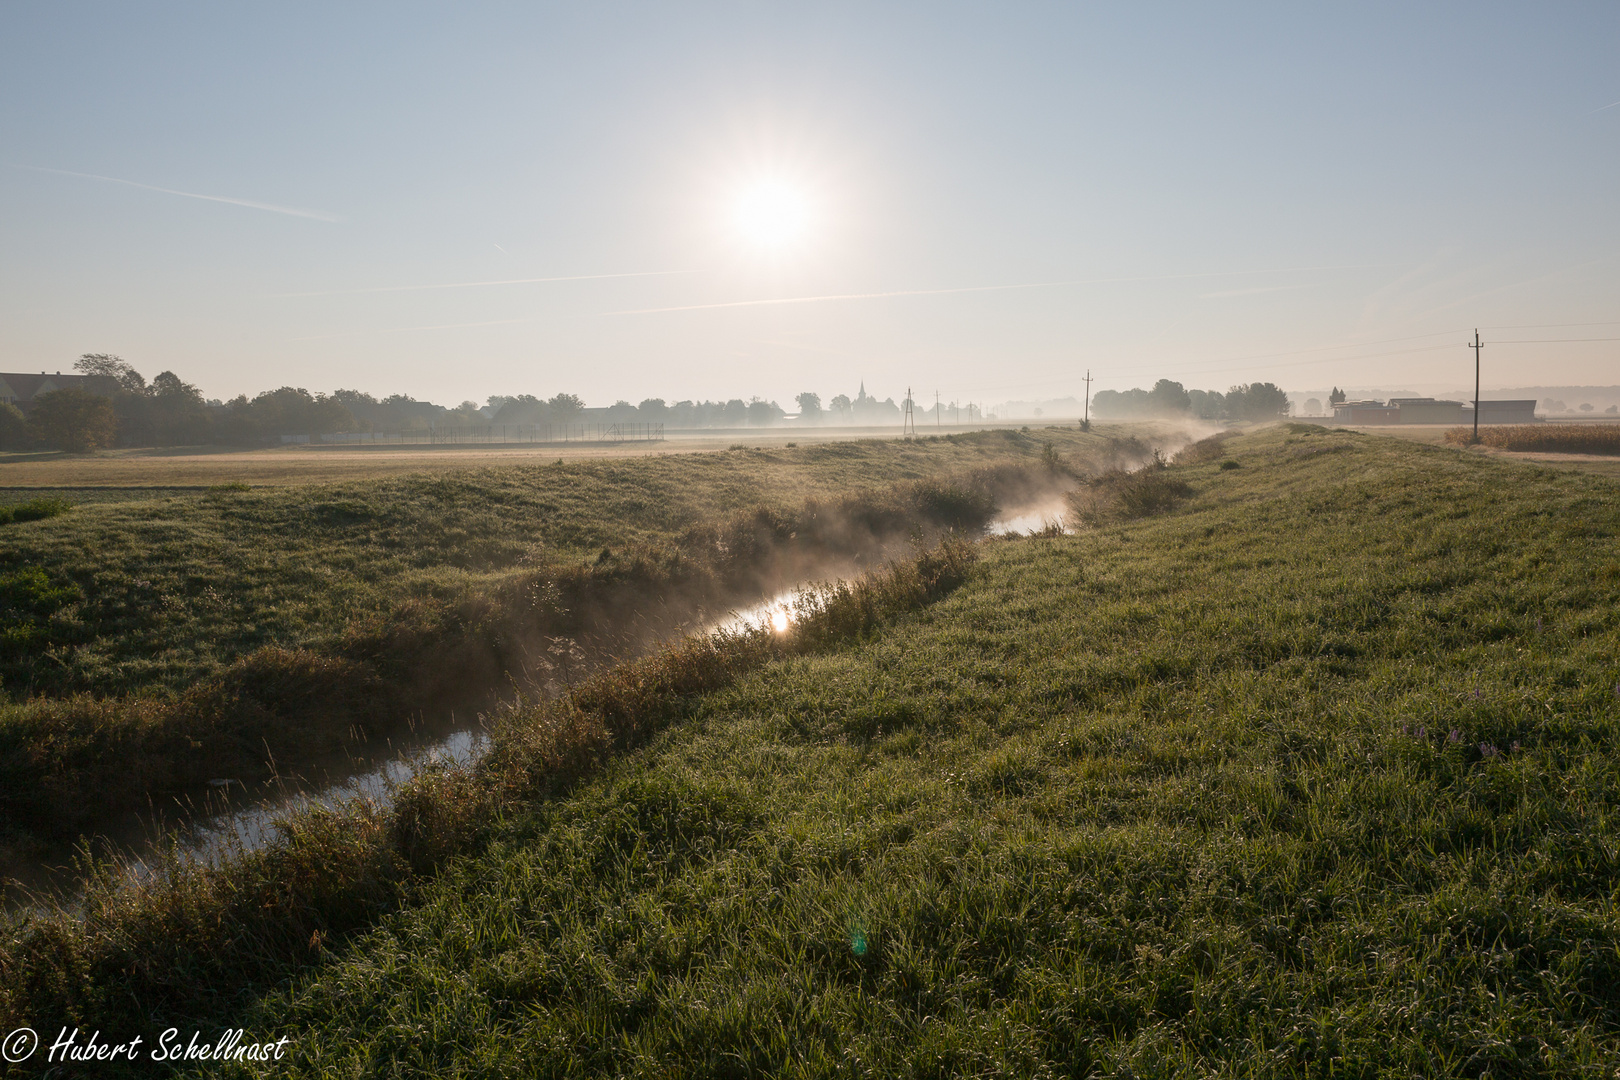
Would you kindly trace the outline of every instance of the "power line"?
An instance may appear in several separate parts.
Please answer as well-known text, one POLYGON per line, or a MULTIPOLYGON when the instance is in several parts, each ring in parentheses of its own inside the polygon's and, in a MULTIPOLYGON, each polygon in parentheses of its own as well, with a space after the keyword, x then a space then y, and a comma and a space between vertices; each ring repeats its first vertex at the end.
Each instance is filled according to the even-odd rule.
POLYGON ((1575 342, 1607 342, 1620 341, 1620 337, 1608 337, 1604 338, 1564 339, 1507 339, 1496 342, 1495 344, 1544 343, 1575 342))
POLYGON ((1564 323, 1560 324, 1521 324, 1494 326, 1488 326, 1484 329, 1514 329, 1537 328, 1559 328, 1583 326, 1593 326, 1620 325, 1620 320, 1612 321, 1564 323))

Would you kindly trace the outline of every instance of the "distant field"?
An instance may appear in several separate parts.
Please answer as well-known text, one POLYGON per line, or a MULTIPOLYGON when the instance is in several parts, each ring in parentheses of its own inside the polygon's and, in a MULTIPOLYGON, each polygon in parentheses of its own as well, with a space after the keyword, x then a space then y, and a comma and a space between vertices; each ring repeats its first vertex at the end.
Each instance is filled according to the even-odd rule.
MULTIPOLYGON (((1444 425, 1394 425, 1350 429, 1370 434, 1434 445, 1449 445, 1472 452, 1546 467, 1620 479, 1620 459, 1610 455, 1573 450, 1566 445, 1563 449, 1506 448, 1484 438, 1488 431, 1503 430, 1491 425, 1480 428, 1483 443, 1477 447, 1470 447, 1449 437, 1448 433, 1460 429, 1444 425)), ((1575 423, 1535 425, 1538 431, 1570 431, 1578 433, 1600 425, 1575 423)))
POLYGON ((1299 426, 1232 438, 1163 471, 1173 501, 1121 501, 1077 535, 990 541, 954 592, 883 627, 750 666, 660 699, 662 732, 631 709, 613 720, 649 733, 563 764, 546 749, 608 715, 586 698, 517 714, 507 737, 533 747, 533 782, 477 831, 445 828, 482 784, 512 784, 510 772, 447 774, 390 823, 324 825, 318 818, 255 868, 287 924, 253 907, 252 927, 211 946, 213 895, 239 895, 236 878, 106 910, 78 937, 49 930, 19 948, 11 1019, 135 1029, 150 1010, 291 1042, 290 1075, 1103 1076, 1613 1076, 1620 1063, 1620 766, 1620 487, 1612 481, 1352 432, 1299 426), (437 869, 390 901, 349 882, 342 857, 364 835, 413 837, 410 855, 437 869))
MULTIPOLYGON (((764 428, 732 432, 678 432, 661 442, 579 442, 546 446, 428 445, 322 446, 292 445, 267 449, 197 448, 110 451, 90 455, 0 453, 0 499, 8 488, 166 487, 193 488, 243 482, 254 486, 283 486, 376 478, 414 472, 436 472, 592 459, 636 457, 725 450, 735 444, 776 449, 822 442, 896 438, 898 429, 764 428)), ((968 434, 985 428, 948 427, 922 434, 968 434)), ((1153 427, 1139 424, 1112 427, 1153 427)))

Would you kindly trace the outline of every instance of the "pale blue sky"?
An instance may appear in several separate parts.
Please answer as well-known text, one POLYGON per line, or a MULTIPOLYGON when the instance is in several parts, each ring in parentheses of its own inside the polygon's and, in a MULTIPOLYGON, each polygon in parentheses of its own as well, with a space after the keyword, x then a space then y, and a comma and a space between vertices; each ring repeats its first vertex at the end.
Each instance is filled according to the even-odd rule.
POLYGON ((1620 338, 1620 104, 1620 4, 1097 5, 983 4, 199 5, 11 2, 0 8, 0 369, 66 369, 80 352, 118 352, 148 374, 171 367, 215 397, 285 385, 408 393, 447 402, 499 393, 578 393, 595 405, 621 398, 830 395, 856 387, 987 401, 1077 394, 1088 365, 1102 388, 1146 385, 1163 374, 1203 388, 1263 378, 1297 390, 1338 384, 1452 388, 1472 380, 1463 331, 1485 328, 1488 385, 1620 383, 1620 342, 1539 339, 1620 338), (738 236, 729 218, 739 190, 764 174, 805 193, 811 220, 803 240, 765 254, 738 236))

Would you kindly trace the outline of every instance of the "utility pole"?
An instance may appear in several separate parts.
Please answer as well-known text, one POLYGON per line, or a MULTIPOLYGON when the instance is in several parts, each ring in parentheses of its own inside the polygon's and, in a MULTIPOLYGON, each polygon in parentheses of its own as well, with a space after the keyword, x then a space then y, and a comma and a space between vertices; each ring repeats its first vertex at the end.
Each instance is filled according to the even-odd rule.
POLYGON ((1469 346, 1475 351, 1476 359, 1476 383, 1474 399, 1472 444, 1478 444, 1480 440, 1478 434, 1479 417, 1480 369, 1480 351, 1483 346, 1480 340, 1479 332, 1476 327, 1474 342, 1469 346))
POLYGON ((939 401, 939 393, 936 389, 935 393, 936 401, 936 428, 942 425, 942 419, 939 401))
POLYGON ((1086 385, 1085 406, 1085 414, 1082 423, 1082 431, 1089 431, 1089 388, 1092 378, 1088 368, 1084 380, 1086 385))
POLYGON ((903 420, 903 438, 915 438, 915 428, 913 410, 913 396, 911 388, 908 386, 904 403, 903 420))

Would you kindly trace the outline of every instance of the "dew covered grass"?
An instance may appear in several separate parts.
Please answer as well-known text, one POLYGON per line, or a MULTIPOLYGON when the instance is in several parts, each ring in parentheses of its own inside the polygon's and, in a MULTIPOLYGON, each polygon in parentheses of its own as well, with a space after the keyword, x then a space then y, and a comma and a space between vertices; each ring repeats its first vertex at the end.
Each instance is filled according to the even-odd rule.
POLYGON ((410 603, 444 605, 491 587, 514 572, 596 559, 604 547, 677 546, 688 530, 758 509, 784 512, 807 503, 1037 458, 1047 442, 1072 455, 1106 443, 1099 436, 1053 430, 1032 435, 999 431, 906 442, 870 440, 776 449, 569 462, 405 475, 328 484, 253 489, 227 483, 206 490, 134 489, 71 494, 82 506, 48 520, 29 520, 41 506, 56 512, 62 500, 29 496, 16 507, 0 506, 0 518, 17 524, 0 529, 0 573, 35 569, 78 597, 52 611, 39 628, 49 648, 0 651, 0 689, 12 699, 86 691, 101 695, 153 691, 177 693, 262 646, 331 648, 352 625, 410 603))
POLYGON ((220 778, 255 780, 402 728, 423 711, 486 707, 490 691, 527 675, 547 640, 593 636, 605 656, 637 651, 707 608, 815 573, 830 560, 859 561, 913 534, 982 527, 1001 498, 1071 480, 1067 471, 1110 447, 1108 434, 1052 429, 1038 433, 999 431, 901 441, 865 440, 790 448, 548 464, 257 490, 229 484, 198 492, 138 491, 119 501, 85 499, 72 513, 0 527, 0 853, 37 851, 45 841, 71 841, 103 815, 137 808, 220 778))
POLYGON ((1191 494, 1164 512, 1057 536, 989 541, 974 571, 950 597, 828 651, 781 657, 691 701, 684 719, 563 788, 512 808, 476 855, 452 861, 409 904, 283 985, 221 1010, 215 1021, 295 1043, 291 1075, 754 1076, 1612 1076, 1620 1062, 1620 767, 1620 490, 1613 482, 1345 432, 1283 427, 1227 441, 1206 461, 1169 467, 1191 494))

